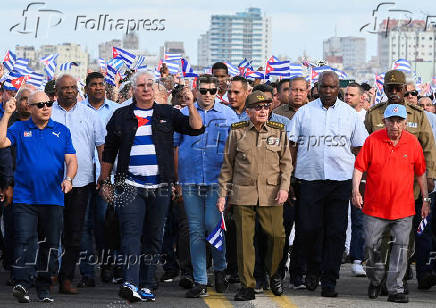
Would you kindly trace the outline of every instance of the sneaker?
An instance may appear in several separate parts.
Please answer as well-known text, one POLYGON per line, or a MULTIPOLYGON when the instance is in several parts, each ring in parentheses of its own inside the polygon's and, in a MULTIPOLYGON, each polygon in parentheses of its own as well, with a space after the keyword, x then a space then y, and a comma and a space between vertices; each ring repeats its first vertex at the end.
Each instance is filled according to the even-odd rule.
POLYGON ((366 277, 366 273, 362 265, 362 261, 360 260, 354 260, 352 266, 351 270, 354 277, 366 277))
POLYGON ((408 303, 409 300, 407 295, 403 293, 398 293, 394 294, 391 294, 389 295, 387 300, 390 302, 401 303, 408 303))
POLYGON ((292 288, 295 290, 307 289, 306 288, 306 286, 302 280, 296 280, 298 281, 294 281, 292 288))
POLYGON ((179 274, 176 272, 170 271, 166 271, 168 272, 164 272, 164 273, 160 279, 161 282, 165 282, 167 283, 172 282, 177 278, 179 274))
POLYGON ((37 290, 38 294, 38 299, 39 297, 40 302, 49 303, 55 302, 54 301, 54 300, 50 295, 49 290, 44 289, 42 290, 37 290))
POLYGON ((139 296, 140 296, 142 301, 148 302, 153 301, 154 303, 155 299, 155 295, 147 288, 141 288, 138 292, 139 296))
POLYGON ((138 293, 138 288, 133 285, 129 283, 125 282, 120 288, 119 292, 119 296, 129 301, 130 302, 135 302, 142 301, 142 299, 140 295, 138 293))
POLYGON ((182 275, 182 276, 179 282, 179 286, 185 289, 190 289, 194 287, 194 281, 192 275, 186 274, 187 275, 182 275))
POLYGON ((228 282, 226 279, 226 272, 224 271, 216 271, 214 272, 215 280, 215 289, 217 293, 224 293, 226 290, 228 286, 228 282))
POLYGON ((196 283, 195 282, 195 286, 191 289, 186 292, 185 297, 188 298, 195 298, 204 297, 208 296, 207 289, 207 285, 203 285, 196 283))
POLYGON ((14 286, 13 291, 13 296, 17 299, 19 303, 29 303, 30 301, 30 296, 29 296, 27 291, 22 285, 18 284, 19 285, 14 286))
POLYGON ((254 293, 257 294, 262 294, 264 291, 264 281, 258 280, 256 282, 256 287, 254 289, 254 293))

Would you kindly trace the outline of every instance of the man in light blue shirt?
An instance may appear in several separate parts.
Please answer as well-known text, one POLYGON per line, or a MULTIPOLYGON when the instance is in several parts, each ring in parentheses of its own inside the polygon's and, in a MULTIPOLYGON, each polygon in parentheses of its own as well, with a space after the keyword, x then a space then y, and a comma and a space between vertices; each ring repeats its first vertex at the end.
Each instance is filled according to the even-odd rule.
MULTIPOLYGON (((174 144, 178 149, 178 177, 181 185, 186 214, 188 218, 190 233, 190 250, 195 286, 186 293, 186 297, 195 298, 207 295, 207 281, 205 234, 211 234, 222 218, 215 205, 218 198, 218 179, 222 165, 225 144, 231 124, 238 121, 236 114, 228 107, 215 101, 215 96, 217 92, 218 79, 210 75, 204 75, 199 78, 199 85, 196 91, 197 101, 196 106, 206 128, 205 134, 197 136, 183 135, 176 133, 174 137, 174 144)), ((215 288, 218 293, 223 293, 227 287, 225 250, 223 245, 222 249, 212 248, 212 253, 215 277, 215 288)), ((185 108, 180 111, 187 116, 189 111, 185 108)))
POLYGON ((58 100, 53 106, 52 115, 52 119, 64 125, 70 129, 74 148, 77 150, 78 170, 76 177, 73 181, 73 188, 71 192, 65 195, 64 222, 63 243, 65 252, 62 258, 62 263, 59 275, 59 292, 66 294, 77 294, 77 289, 72 287, 72 281, 74 277, 75 266, 79 258, 81 234, 89 196, 89 184, 94 182, 94 159, 96 147, 100 158, 103 150, 105 133, 103 121, 99 118, 95 112, 85 105, 81 103, 77 103, 77 96, 78 92, 76 79, 69 75, 63 75, 56 80, 56 89, 58 100))
POLYGON ((321 97, 299 108, 290 123, 290 130, 291 140, 295 145, 291 147, 291 152, 296 163, 295 175, 298 185, 298 193, 297 200, 301 203, 297 214, 303 245, 303 251, 307 261, 306 287, 310 290, 316 290, 321 276, 322 296, 329 297, 337 297, 335 288, 339 273, 345 243, 348 213, 348 204, 351 193, 351 181, 355 159, 354 155, 363 144, 368 134, 362 122, 353 108, 338 99, 339 83, 338 76, 331 70, 320 75, 318 89, 321 97))
MULTIPOLYGON (((103 255, 103 260, 108 260, 106 255, 109 251, 109 247, 105 247, 104 227, 107 204, 99 194, 92 183, 90 191, 91 195, 85 216, 84 227, 82 231, 80 265, 81 280, 78 285, 80 287, 91 287, 95 286, 95 266, 92 261, 94 252, 94 235, 95 237, 95 247, 99 256, 103 255)), ((87 98, 81 102, 95 112, 102 122, 106 125, 112 116, 113 112, 122 106, 105 97, 105 85, 104 76, 99 72, 92 72, 87 75, 85 89, 87 98)), ((101 277, 103 282, 110 282, 112 278, 111 265, 104 263, 101 266, 101 277)), ((94 155, 95 175, 95 179, 99 178, 101 167, 96 150, 94 155)))

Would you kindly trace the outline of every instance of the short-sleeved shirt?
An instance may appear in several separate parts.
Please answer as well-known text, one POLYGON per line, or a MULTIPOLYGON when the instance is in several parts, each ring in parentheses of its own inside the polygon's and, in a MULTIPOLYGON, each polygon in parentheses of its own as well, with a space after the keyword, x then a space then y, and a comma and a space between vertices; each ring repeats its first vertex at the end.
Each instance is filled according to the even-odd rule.
POLYGON ((358 147, 362 146, 368 134, 362 122, 353 108, 347 104, 338 99, 335 104, 327 109, 323 105, 319 98, 299 108, 290 122, 289 132, 291 141, 298 144, 298 148, 296 164, 295 177, 299 179, 311 181, 316 180, 334 180, 339 181, 350 180, 352 176, 355 159, 354 155, 351 151, 351 147, 358 147))
POLYGON ((388 137, 386 129, 382 129, 375 132, 368 137, 365 142, 356 159, 355 168, 362 172, 367 172, 364 200, 363 212, 368 215, 380 218, 393 220, 407 217, 415 214, 415 202, 413 188, 415 175, 420 176, 425 172, 426 168, 422 147, 416 137, 404 130, 396 147, 388 137))
POLYGON ((61 185, 64 174, 64 168, 65 154, 75 154, 69 129, 63 125, 50 119, 47 125, 44 129, 38 129, 31 119, 26 121, 20 121, 13 124, 7 131, 7 137, 16 148, 16 160, 15 181, 13 202, 17 203, 51 205, 64 206, 64 195, 61 189, 61 185))
MULTIPOLYGON (((205 111, 199 107, 197 103, 195 104, 204 124, 206 128, 205 133, 198 136, 191 136, 178 133, 174 133, 174 145, 179 147, 178 158, 178 175, 180 184, 196 184, 209 185, 218 183, 218 179, 220 172, 223 159, 225 143, 232 123, 239 122, 235 112, 223 104, 215 102, 213 107, 209 110, 205 111)), ((185 115, 189 115, 189 109, 186 107, 180 111, 185 115)))
POLYGON ((106 131, 103 122, 93 109, 91 109, 83 103, 76 103, 72 109, 67 111, 56 102, 54 103, 52 110, 52 119, 64 125, 70 129, 72 137, 73 145, 77 152, 78 167, 77 174, 73 181, 73 187, 83 187, 95 181, 94 168, 94 159, 96 146, 104 145, 106 131))

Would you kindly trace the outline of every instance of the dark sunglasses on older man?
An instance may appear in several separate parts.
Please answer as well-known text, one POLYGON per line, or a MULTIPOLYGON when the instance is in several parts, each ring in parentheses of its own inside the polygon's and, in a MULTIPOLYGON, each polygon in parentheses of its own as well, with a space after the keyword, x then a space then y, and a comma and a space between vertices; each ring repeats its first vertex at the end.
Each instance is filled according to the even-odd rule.
POLYGON ((41 109, 45 106, 49 107, 53 107, 52 106, 54 102, 52 101, 48 101, 46 102, 41 102, 33 104, 31 105, 35 105, 40 109, 41 109))
POLYGON ((257 105, 253 107, 256 111, 259 111, 263 109, 265 110, 269 110, 271 106, 271 103, 266 103, 264 104, 257 104, 257 105))
POLYGON ((418 91, 414 90, 412 91, 407 91, 404 96, 410 96, 408 95, 417 96, 418 95, 418 91))
POLYGON ((199 91, 201 95, 206 95, 208 91, 211 95, 215 95, 217 92, 217 88, 212 88, 208 89, 204 88, 199 88, 199 91))

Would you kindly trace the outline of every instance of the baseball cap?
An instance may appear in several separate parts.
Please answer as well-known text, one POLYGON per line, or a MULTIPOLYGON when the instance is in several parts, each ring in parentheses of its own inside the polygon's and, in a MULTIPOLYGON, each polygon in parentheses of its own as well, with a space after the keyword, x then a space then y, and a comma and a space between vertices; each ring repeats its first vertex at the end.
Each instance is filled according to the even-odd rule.
POLYGON ((386 72, 384 79, 384 85, 395 84, 406 84, 406 79, 405 74, 401 71, 396 70, 393 70, 386 72))
POLYGON ((272 102, 272 99, 269 98, 265 96, 264 92, 257 90, 255 91, 254 91, 249 95, 247 96, 246 103, 246 107, 250 107, 253 106, 258 103, 267 102, 272 102))
POLYGON ((395 116, 400 117, 404 119, 407 119, 407 113, 406 108, 404 105, 396 104, 389 104, 386 109, 384 113, 384 118, 394 117, 395 116))

